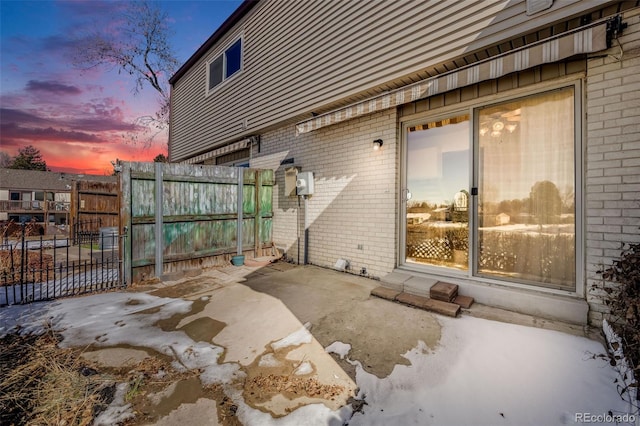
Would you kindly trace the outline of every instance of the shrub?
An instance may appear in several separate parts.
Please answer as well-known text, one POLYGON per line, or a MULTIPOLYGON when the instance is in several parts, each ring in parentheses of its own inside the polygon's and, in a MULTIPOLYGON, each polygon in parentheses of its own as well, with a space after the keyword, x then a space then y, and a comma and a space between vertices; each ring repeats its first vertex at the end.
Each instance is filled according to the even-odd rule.
POLYGON ((640 244, 631 244, 628 249, 622 251, 620 259, 614 261, 612 266, 597 272, 606 280, 617 283, 616 291, 609 289, 609 297, 604 301, 611 309, 610 322, 616 332, 624 341, 625 355, 633 366, 635 378, 640 378, 640 244))

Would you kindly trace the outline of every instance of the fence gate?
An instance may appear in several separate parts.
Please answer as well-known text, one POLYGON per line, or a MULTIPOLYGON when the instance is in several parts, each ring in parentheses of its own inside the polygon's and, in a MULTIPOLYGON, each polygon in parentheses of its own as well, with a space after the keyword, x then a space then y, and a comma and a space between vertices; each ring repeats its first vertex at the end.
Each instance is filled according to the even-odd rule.
POLYGON ((230 167, 159 163, 135 163, 123 162, 120 176, 122 196, 121 211, 122 229, 128 236, 124 249, 126 264, 130 266, 126 278, 128 282, 136 282, 149 277, 160 277, 164 274, 215 265, 227 260, 238 251, 258 257, 272 252, 272 202, 274 179, 273 171, 230 167))
POLYGON ((116 233, 109 235, 101 234, 99 243, 73 244, 71 237, 61 236, 46 237, 42 235, 34 236, 27 232, 29 225, 22 224, 19 235, 5 236, 0 243, 0 306, 26 303, 43 300, 47 300, 126 287, 127 283, 124 279, 124 272, 127 268, 120 257, 118 246, 125 245, 124 238, 116 233))
POLYGON ((104 182, 74 181, 71 196, 71 226, 70 235, 73 239, 73 244, 99 243, 100 228, 119 228, 120 199, 117 182, 104 182))

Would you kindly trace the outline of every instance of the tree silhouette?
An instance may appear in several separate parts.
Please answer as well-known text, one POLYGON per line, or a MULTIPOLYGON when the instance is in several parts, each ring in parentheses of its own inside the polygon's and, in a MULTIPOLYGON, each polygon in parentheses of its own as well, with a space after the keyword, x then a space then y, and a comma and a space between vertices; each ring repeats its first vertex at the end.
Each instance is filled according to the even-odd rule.
POLYGON ((33 146, 30 145, 20 149, 18 155, 14 157, 12 163, 7 167, 11 169, 32 170, 49 171, 45 161, 42 157, 40 151, 33 146))
POLYGON ((531 213, 536 217, 539 223, 553 223, 555 217, 559 216, 562 210, 562 199, 559 191, 556 185, 550 181, 546 180, 544 181, 536 182, 532 187, 530 194, 531 213))
POLYGON ((5 152, 0 151, 0 167, 8 168, 11 164, 13 160, 12 159, 10 155, 5 152))
MULTIPOLYGON (((119 7, 112 20, 114 26, 103 28, 76 41, 78 46, 73 62, 75 66, 84 70, 100 67, 115 69, 132 77, 135 82, 134 95, 139 93, 147 84, 160 94, 159 108, 155 115, 138 117, 135 124, 145 127, 150 135, 144 142, 145 146, 149 146, 156 135, 169 126, 169 98, 168 77, 172 75, 179 64, 169 43, 170 30, 168 26, 169 18, 157 2, 144 0, 129 2, 115 2, 119 7)), ((136 140, 135 136, 131 135, 132 141, 136 140)))

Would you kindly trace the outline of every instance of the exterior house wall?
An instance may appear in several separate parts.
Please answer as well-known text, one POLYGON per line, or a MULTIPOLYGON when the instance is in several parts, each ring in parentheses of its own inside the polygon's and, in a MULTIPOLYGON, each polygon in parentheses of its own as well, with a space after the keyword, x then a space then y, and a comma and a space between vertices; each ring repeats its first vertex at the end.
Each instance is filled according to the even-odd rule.
POLYGON ((605 55, 588 60, 588 73, 586 90, 587 126, 586 197, 587 300, 590 306, 589 321, 598 325, 609 310, 605 303, 607 290, 611 283, 605 283, 597 272, 617 259, 626 243, 640 243, 640 9, 635 9, 624 14, 622 19, 629 24, 619 39, 620 46, 614 45, 605 55))
POLYGON ((294 122, 320 112, 411 83, 445 71, 444 63, 450 62, 452 67, 464 65, 465 61, 451 62, 479 50, 491 48, 498 52, 495 46, 512 38, 613 2, 597 0, 571 0, 555 1, 549 9, 531 16, 526 15, 526 0, 502 0, 467 2, 428 2, 420 1, 382 2, 350 2, 338 0, 311 2, 284 2, 276 0, 264 0, 256 5, 217 45, 204 55, 176 81, 172 80, 170 146, 170 161, 181 161, 224 143, 273 128, 274 123, 294 122), (206 96, 206 65, 241 34, 243 38, 243 70, 206 96))
POLYGON ((251 168, 270 168, 276 170, 276 185, 274 189, 274 244, 285 251, 288 257, 300 262, 304 261, 304 203, 299 205, 297 197, 284 196, 284 166, 279 166, 282 160, 292 158, 301 170, 314 172, 315 193, 307 202, 307 216, 309 225, 308 262, 322 266, 333 267, 338 259, 349 260, 351 272, 360 273, 364 267, 368 276, 381 276, 391 271, 396 264, 397 206, 397 175, 398 161, 396 133, 397 115, 395 110, 388 110, 296 137, 294 126, 288 126, 263 134, 261 138, 261 152, 251 162, 251 168), (383 147, 377 151, 372 150, 374 139, 383 139, 383 147), (300 257, 298 257, 298 233, 300 237, 300 257))
MULTIPOLYGON (((576 111, 582 114, 582 175, 576 194, 579 205, 578 234, 580 268, 576 290, 563 292, 538 287, 483 280, 471 275, 444 276, 478 299, 484 290, 484 303, 509 309, 525 305, 523 312, 567 319, 562 311, 575 308, 577 323, 587 319, 596 326, 606 313, 607 284, 596 272, 617 258, 625 243, 640 241, 640 103, 640 59, 640 8, 628 10, 622 16, 629 26, 610 50, 548 63, 430 97, 296 135, 294 123, 311 117, 311 112, 322 113, 446 71, 445 61, 454 62, 472 51, 485 48, 493 56, 509 38, 568 19, 575 20, 595 7, 605 8, 615 2, 553 2, 553 9, 531 17, 524 14, 524 1, 467 3, 465 8, 409 2, 389 3, 321 2, 305 6, 266 0, 260 3, 213 48, 172 83, 171 161, 182 161, 245 136, 260 134, 260 151, 251 155, 252 168, 270 168, 275 170, 273 240, 292 260, 303 261, 305 244, 305 216, 308 223, 308 262, 332 268, 338 259, 348 259, 352 272, 380 278, 399 266, 403 241, 400 192, 405 171, 401 164, 403 123, 506 99, 574 83, 584 101, 576 111), (244 70, 213 93, 205 96, 206 63, 241 34, 245 48, 244 70), (291 166, 315 173, 315 194, 306 201, 284 195, 285 169, 291 166), (372 143, 376 138, 385 141, 382 150, 374 152, 372 143), (459 24, 460 30, 450 31, 453 19, 459 24), (320 31, 328 37, 317 40, 320 31)), ((570 24, 558 29, 558 33, 573 28, 570 24)))

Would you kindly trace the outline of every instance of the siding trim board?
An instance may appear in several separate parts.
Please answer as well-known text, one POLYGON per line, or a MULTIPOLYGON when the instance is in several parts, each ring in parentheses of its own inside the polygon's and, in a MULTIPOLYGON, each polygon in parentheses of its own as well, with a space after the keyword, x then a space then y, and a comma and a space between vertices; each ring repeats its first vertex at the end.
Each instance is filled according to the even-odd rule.
POLYGON ((387 93, 370 98, 348 106, 331 111, 296 124, 296 134, 311 132, 320 128, 378 111, 391 108, 487 80, 493 80, 511 73, 548 63, 556 62, 576 55, 596 52, 607 49, 607 22, 599 22, 591 26, 559 35, 485 60, 408 85, 387 93))

